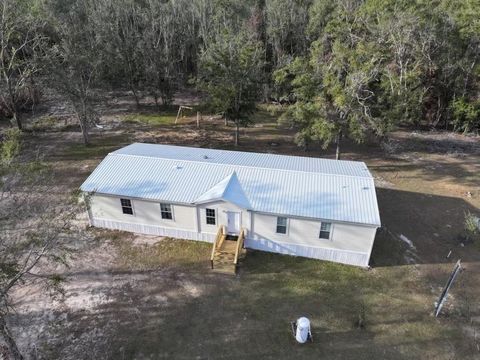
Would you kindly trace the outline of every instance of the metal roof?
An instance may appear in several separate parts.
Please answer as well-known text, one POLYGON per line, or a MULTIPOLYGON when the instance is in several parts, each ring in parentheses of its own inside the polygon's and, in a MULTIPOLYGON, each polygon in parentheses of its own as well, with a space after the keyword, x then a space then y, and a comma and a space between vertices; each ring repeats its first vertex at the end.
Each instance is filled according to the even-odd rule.
POLYGON ((109 154, 80 187, 83 191, 177 203, 193 204, 205 201, 222 199, 233 202, 242 207, 259 212, 372 225, 379 226, 380 220, 373 178, 363 162, 342 161, 314 158, 218 150, 199 148, 135 143, 109 154))
POLYGON ((251 206, 247 197, 239 181, 235 171, 234 172, 207 191, 194 201, 194 203, 205 203, 212 202, 218 200, 222 200, 230 202, 237 205, 242 208, 250 210, 251 206))
POLYGON ((230 165, 256 167, 311 172, 318 172, 327 174, 372 177, 365 163, 353 161, 340 161, 328 159, 310 157, 290 156, 273 154, 235 151, 165 145, 150 144, 142 143, 133 143, 112 153, 116 154, 153 157, 166 159, 192 161, 230 165))

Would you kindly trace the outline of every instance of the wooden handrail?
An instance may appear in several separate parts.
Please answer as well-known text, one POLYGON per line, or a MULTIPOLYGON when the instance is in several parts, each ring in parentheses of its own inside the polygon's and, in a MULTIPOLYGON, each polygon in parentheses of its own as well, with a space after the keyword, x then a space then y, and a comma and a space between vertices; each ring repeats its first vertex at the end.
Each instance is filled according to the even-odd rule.
POLYGON ((220 226, 217 232, 217 234, 214 242, 213 243, 213 244, 211 255, 211 259, 209 259, 213 262, 216 249, 219 242, 223 235, 223 226, 224 225, 220 226))
POLYGON ((238 259, 241 251, 243 247, 244 239, 244 229, 242 229, 239 235, 237 242, 237 246, 235 254, 234 263, 236 266, 238 263, 238 259))

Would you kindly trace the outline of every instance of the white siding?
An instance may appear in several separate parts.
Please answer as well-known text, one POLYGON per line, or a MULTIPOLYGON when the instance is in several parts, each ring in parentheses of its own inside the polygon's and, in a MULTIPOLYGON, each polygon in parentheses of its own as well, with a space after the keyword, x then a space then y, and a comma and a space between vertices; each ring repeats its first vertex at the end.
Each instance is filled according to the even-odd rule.
POLYGON ((95 218, 106 219, 134 224, 140 224, 196 231, 195 222, 195 207, 191 206, 177 205, 172 204, 173 220, 162 219, 160 209, 160 202, 145 201, 134 199, 130 199, 132 203, 134 211, 134 215, 123 214, 120 202, 120 197, 105 196, 98 194, 94 194, 91 199, 91 215, 95 218))
POLYGON ((330 240, 319 238, 320 227, 321 221, 296 218, 288 218, 287 227, 287 234, 280 234, 276 233, 277 216, 254 213, 253 218, 253 225, 246 244, 249 247, 262 250, 316 258, 363 266, 367 266, 376 232, 376 228, 352 224, 332 223, 332 232, 330 240))
POLYGON ((241 212, 241 221, 240 225, 241 227, 249 229, 250 219, 250 214, 246 211, 242 209, 231 203, 222 201, 217 201, 215 202, 198 205, 199 219, 199 231, 205 233, 217 233, 219 225, 227 225, 227 211, 237 212, 241 212), (215 209, 217 218, 217 222, 215 226, 206 224, 206 208, 215 209))
POLYGON ((245 246, 253 249, 314 258, 361 266, 368 266, 370 254, 377 228, 352 224, 332 223, 332 234, 330 240, 319 239, 320 221, 298 218, 288 218, 287 234, 276 234, 276 227, 277 216, 255 213, 242 209, 231 203, 220 201, 195 206, 179 205, 172 204, 173 220, 165 220, 161 218, 160 206, 158 202, 131 199, 134 211, 134 215, 123 214, 120 202, 120 197, 114 197, 97 194, 92 197, 90 210, 91 224, 95 226, 161 236, 167 236, 204 241, 213 242, 219 225, 227 225, 227 211, 241 212, 241 227, 247 230, 245 246), (216 225, 210 225, 206 224, 205 208, 211 208, 216 210, 216 225))
POLYGON ((92 226, 111 229, 151 235, 172 237, 182 239, 186 239, 209 242, 213 243, 215 239, 216 234, 210 234, 200 233, 193 231, 149 225, 130 223, 121 221, 117 221, 106 219, 94 218, 90 221, 92 226))
POLYGON ((270 240, 264 239, 257 240, 253 239, 246 239, 245 244, 247 248, 283 254, 298 256, 323 260, 358 266, 367 267, 369 262, 369 252, 353 252, 345 250, 340 250, 317 247, 312 247, 286 243, 275 242, 270 240))

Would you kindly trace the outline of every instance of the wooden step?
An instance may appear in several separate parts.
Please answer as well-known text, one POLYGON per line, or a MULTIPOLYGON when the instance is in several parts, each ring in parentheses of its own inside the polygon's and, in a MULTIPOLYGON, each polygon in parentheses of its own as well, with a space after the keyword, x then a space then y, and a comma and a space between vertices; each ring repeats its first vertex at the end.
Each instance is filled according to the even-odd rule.
POLYGON ((214 260, 216 258, 226 258, 230 259, 231 258, 233 260, 235 256, 235 255, 230 253, 216 252, 214 256, 214 260))
POLYGON ((221 251, 228 252, 235 254, 236 249, 237 245, 237 242, 235 241, 228 240, 224 240, 220 248, 221 251))
POLYGON ((214 265, 212 271, 218 273, 231 275, 235 275, 236 272, 235 265, 231 264, 223 264, 221 265, 214 265))
POLYGON ((213 271, 219 273, 234 275, 236 274, 236 265, 234 264, 237 245, 237 241, 223 238, 218 249, 214 251, 213 264, 213 271))

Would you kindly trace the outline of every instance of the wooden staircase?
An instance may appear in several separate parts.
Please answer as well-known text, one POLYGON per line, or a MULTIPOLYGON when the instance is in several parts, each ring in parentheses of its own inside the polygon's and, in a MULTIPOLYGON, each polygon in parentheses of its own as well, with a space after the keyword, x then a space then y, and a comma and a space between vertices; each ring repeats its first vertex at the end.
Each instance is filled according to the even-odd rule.
POLYGON ((235 240, 231 240, 227 239, 227 235, 225 233, 225 227, 221 226, 218 231, 215 241, 213 244, 211 258, 211 266, 212 270, 219 273, 235 275, 240 258, 244 256, 246 252, 243 248, 244 238, 244 230, 242 229, 237 239, 235 240))

